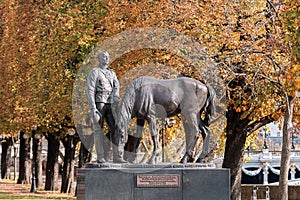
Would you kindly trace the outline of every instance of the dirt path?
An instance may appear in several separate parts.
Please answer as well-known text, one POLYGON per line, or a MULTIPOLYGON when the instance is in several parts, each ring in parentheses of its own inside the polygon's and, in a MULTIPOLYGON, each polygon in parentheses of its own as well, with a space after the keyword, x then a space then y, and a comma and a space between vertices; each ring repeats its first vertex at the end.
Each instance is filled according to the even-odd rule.
POLYGON ((8 193, 16 195, 16 194, 19 195, 25 196, 40 197, 47 199, 76 199, 74 195, 70 194, 62 194, 58 191, 45 191, 41 189, 37 189, 37 192, 33 193, 30 192, 31 185, 29 184, 16 184, 15 182, 6 180, 2 180, 0 183, 0 192, 3 193, 8 193))

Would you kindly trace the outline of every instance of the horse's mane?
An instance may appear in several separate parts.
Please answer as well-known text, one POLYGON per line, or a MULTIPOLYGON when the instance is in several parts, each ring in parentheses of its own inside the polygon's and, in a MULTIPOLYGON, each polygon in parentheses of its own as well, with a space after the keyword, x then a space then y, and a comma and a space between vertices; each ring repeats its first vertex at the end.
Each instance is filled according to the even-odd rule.
POLYGON ((129 122, 131 118, 135 101, 136 90, 138 90, 142 85, 146 77, 142 76, 134 80, 127 89, 122 99, 122 100, 119 111, 119 119, 116 123, 120 126, 118 127, 127 127, 127 125, 129 122))

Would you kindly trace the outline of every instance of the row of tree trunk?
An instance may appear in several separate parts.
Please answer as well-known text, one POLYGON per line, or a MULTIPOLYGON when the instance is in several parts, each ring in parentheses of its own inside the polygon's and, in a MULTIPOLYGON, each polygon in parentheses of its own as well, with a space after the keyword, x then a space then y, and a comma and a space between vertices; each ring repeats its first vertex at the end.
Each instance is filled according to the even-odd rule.
MULTIPOLYGON (((45 190, 55 191, 59 190, 58 179, 60 171, 62 176, 61 193, 73 193, 74 189, 75 165, 75 150, 76 146, 80 140, 77 134, 72 136, 68 135, 62 140, 57 140, 56 134, 49 134, 46 138, 48 142, 47 162, 44 164, 42 157, 42 139, 35 137, 36 132, 34 129, 31 135, 33 137, 26 138, 26 133, 22 132, 20 134, 19 163, 19 174, 17 182, 19 184, 29 184, 35 181, 36 188, 43 187, 42 175, 43 170, 46 166, 45 173, 46 177, 45 190), (63 163, 61 167, 58 161, 61 153, 59 149, 60 145, 60 141, 61 141, 64 146, 65 150, 63 158, 63 163), (30 159, 30 152, 32 152, 32 159, 30 159), (31 178, 35 175, 35 179, 31 178)), ((9 161, 11 156, 10 152, 14 145, 14 138, 10 137, 2 140, 1 143, 2 148, 1 163, 1 178, 9 178, 9 170, 10 166, 9 161)), ((80 151, 79 166, 80 167, 91 159, 90 154, 81 143, 80 151)))

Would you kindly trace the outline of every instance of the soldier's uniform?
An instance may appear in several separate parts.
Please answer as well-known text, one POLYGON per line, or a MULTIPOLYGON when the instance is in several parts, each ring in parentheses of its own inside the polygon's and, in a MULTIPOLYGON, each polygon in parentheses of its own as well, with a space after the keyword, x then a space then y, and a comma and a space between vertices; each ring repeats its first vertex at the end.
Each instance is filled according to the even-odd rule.
POLYGON ((98 67, 92 70, 88 76, 87 81, 87 93, 88 91, 87 97, 90 104, 90 108, 93 109, 96 104, 94 103, 106 103, 111 104, 119 101, 119 83, 117 79, 116 75, 114 71, 110 69, 105 69, 105 70, 98 67))
POLYGON ((97 155, 97 162, 105 162, 104 155, 104 135, 102 131, 104 119, 105 119, 109 127, 114 145, 113 146, 113 162, 124 162, 123 158, 123 148, 120 140, 120 136, 115 133, 115 121, 112 107, 118 104, 119 100, 119 84, 118 80, 114 71, 110 69, 102 69, 98 67, 92 70, 87 77, 86 88, 87 97, 92 114, 93 121, 94 137, 97 155))

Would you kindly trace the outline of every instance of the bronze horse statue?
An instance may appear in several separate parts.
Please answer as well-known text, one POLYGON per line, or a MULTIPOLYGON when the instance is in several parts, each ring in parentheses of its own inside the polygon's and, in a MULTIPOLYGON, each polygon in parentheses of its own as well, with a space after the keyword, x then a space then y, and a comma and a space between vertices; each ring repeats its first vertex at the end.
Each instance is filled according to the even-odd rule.
MULTIPOLYGON (((186 152, 180 162, 182 163, 186 163, 190 157, 200 133, 203 138, 203 149, 197 161, 198 163, 208 154, 209 142, 211 132, 205 127, 209 126, 215 111, 215 99, 216 95, 214 89, 195 79, 184 77, 172 79, 166 79, 162 80, 146 76, 142 76, 133 81, 124 94, 118 113, 118 118, 116 121, 116 130, 126 138, 128 137, 127 130, 127 126, 131 119, 136 118, 137 128, 135 137, 129 137, 125 150, 129 142, 131 145, 131 150, 135 155, 140 142, 145 121, 147 120, 153 142, 153 151, 149 163, 154 163, 155 158, 158 154, 158 132, 156 128, 156 117, 166 118, 174 116, 180 113, 182 114, 182 121, 184 126, 186 142, 186 152), (205 119, 201 118, 202 113, 205 113, 205 119)), ((134 157, 128 160, 133 163, 134 157)))

